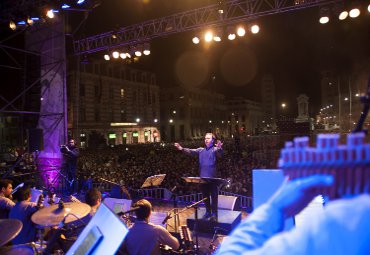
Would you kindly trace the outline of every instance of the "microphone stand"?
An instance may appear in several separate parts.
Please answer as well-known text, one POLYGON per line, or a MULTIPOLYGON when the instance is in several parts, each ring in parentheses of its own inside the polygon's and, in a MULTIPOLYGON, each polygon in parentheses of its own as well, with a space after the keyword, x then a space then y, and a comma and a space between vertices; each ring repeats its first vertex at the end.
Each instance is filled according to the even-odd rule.
POLYGON ((195 220, 194 227, 193 231, 195 232, 196 242, 196 248, 195 250, 197 255, 199 250, 198 241, 198 233, 197 229, 198 215, 198 205, 208 199, 208 197, 206 197, 190 205, 185 207, 185 208, 178 212, 173 214, 172 216, 170 215, 167 216, 162 223, 163 224, 164 224, 170 219, 174 217, 178 217, 178 215, 191 208, 194 208, 195 214, 195 220))

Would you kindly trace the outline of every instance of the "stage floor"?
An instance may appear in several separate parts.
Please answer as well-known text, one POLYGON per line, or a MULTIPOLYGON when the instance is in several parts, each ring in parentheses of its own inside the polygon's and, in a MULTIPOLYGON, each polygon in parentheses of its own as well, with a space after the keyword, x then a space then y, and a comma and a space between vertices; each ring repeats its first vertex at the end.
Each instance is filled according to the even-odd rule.
MULTIPOLYGON (((169 231, 175 235, 179 232, 176 226, 187 225, 187 219, 192 217, 192 215, 194 219, 194 208, 185 209, 187 205, 179 203, 177 205, 177 211, 181 211, 178 218, 179 223, 175 225, 175 217, 173 217, 167 221, 167 224, 163 225, 162 222, 170 211, 172 216, 174 212, 174 206, 173 202, 155 201, 150 201, 152 204, 153 210, 150 222, 166 227, 169 231)), ((217 248, 227 234, 219 230, 217 234, 214 238, 214 233, 204 233, 198 232, 198 242, 200 251, 199 254, 211 254, 212 250, 210 248, 213 237, 214 239, 215 237, 214 244, 217 248)), ((204 207, 199 207, 199 217, 202 217, 204 213, 204 207)), ((196 237, 195 232, 190 230, 194 244, 196 243, 196 237)), ((242 210, 241 215, 242 220, 246 218, 248 214, 242 210)), ((85 199, 81 196, 77 197, 82 201, 85 199)))
MULTIPOLYGON (((151 221, 152 223, 161 225, 163 221, 167 214, 167 212, 171 212, 174 208, 173 203, 169 203, 161 202, 151 201, 153 206, 154 211, 151 221)), ((198 232, 198 241, 200 249, 200 254, 210 254, 211 252, 210 246, 214 233, 202 233, 198 232)), ((187 219, 191 217, 194 213, 194 209, 191 208, 186 210, 179 214, 180 225, 187 225, 187 219)), ((214 244, 217 246, 221 243, 223 239, 226 235, 220 231, 216 235, 214 244)), ((176 232, 174 226, 175 226, 174 221, 174 217, 167 221, 167 229, 171 232, 176 232)), ((179 204, 177 206, 179 212, 187 206, 179 204)), ((200 207, 199 213, 199 217, 203 216, 204 208, 200 207)), ((242 210, 242 220, 247 217, 247 213, 242 210)), ((193 243, 196 240, 194 231, 190 231, 192 232, 193 243)))

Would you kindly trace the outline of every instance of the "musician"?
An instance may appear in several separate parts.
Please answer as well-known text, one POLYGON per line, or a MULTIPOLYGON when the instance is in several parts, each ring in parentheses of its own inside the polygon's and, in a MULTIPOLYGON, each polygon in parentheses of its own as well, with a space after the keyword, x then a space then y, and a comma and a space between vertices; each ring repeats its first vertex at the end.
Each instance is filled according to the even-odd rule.
POLYGON ((225 239, 216 253, 218 255, 250 254, 257 255, 267 254, 282 255, 291 255, 295 254, 306 255, 314 254, 319 255, 333 254, 338 255, 350 255, 370 254, 370 237, 369 233, 370 225, 370 194, 365 194, 349 199, 339 199, 331 202, 325 207, 324 211, 311 215, 312 220, 299 227, 287 232, 283 232, 284 220, 297 214, 316 196, 315 189, 330 186, 334 182, 332 176, 317 175, 291 181, 283 185, 273 196, 270 200, 258 208, 234 229, 231 235, 225 239))
POLYGON ((0 182, 0 219, 4 219, 8 218, 9 214, 9 211, 13 208, 15 204, 12 200, 12 191, 13 193, 12 181, 7 179, 1 179, 0 182))
POLYGON ((32 214, 36 212, 41 206, 43 201, 39 201, 38 203, 30 202, 31 196, 31 191, 30 187, 26 185, 19 189, 17 193, 16 192, 18 201, 15 205, 11 210, 9 214, 9 218, 17 219, 21 221, 23 225, 21 232, 12 240, 12 244, 22 244, 31 242, 35 241, 37 232, 36 226, 31 220, 32 214))
POLYGON ((79 155, 79 150, 76 146, 75 141, 74 139, 70 139, 68 143, 68 144, 60 146, 60 150, 63 155, 62 169, 63 173, 67 179, 66 181, 65 179, 65 188, 67 189, 67 193, 73 194, 72 193, 76 192, 76 188, 74 188, 78 185, 76 184, 77 180, 76 175, 77 163, 77 159, 79 155))
POLYGON ((175 250, 178 249, 180 245, 178 240, 168 232, 168 230, 161 226, 149 223, 149 219, 152 211, 152 206, 150 202, 144 199, 142 199, 135 203, 134 206, 139 208, 135 211, 136 219, 135 223, 129 231, 124 241, 123 248, 128 254, 133 255, 142 255, 153 254, 151 255, 161 254, 160 249, 160 244, 171 246, 170 247, 175 250))
MULTIPOLYGON (((95 214, 101 204, 102 200, 102 195, 100 191, 96 188, 91 188, 86 192, 85 197, 85 201, 91 208, 90 212, 80 220, 67 224, 66 230, 72 229, 70 230, 73 230, 68 233, 64 233, 67 238, 71 238, 76 237, 82 232, 84 228, 89 222, 95 214)), ((75 201, 78 202, 80 201, 75 201)))
MULTIPOLYGON (((219 140, 215 145, 216 138, 214 134, 210 133, 206 133, 204 140, 205 142, 205 147, 196 149, 183 148, 178 142, 174 144, 177 149, 191 155, 198 156, 199 159, 200 177, 204 177, 217 178, 216 159, 222 157, 223 155, 222 143, 219 140)), ((216 183, 209 182, 201 185, 202 192, 204 198, 211 198, 206 200, 205 199, 206 212, 202 219, 209 218, 214 221, 217 221, 218 195, 218 187, 216 183)))

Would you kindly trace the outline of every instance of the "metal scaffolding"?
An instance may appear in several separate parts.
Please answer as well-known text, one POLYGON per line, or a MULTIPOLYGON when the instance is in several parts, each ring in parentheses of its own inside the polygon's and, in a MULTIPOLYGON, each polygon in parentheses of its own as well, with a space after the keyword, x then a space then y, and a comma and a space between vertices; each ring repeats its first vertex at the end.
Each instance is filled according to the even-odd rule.
POLYGON ((196 30, 205 27, 217 27, 223 25, 233 24, 242 21, 252 20, 264 16, 307 8, 316 6, 320 6, 343 2, 343 0, 231 0, 225 2, 222 7, 223 13, 219 12, 220 8, 219 4, 212 5, 189 11, 183 12, 160 18, 147 21, 115 30, 81 39, 73 42, 75 55, 89 54, 116 48, 146 42, 152 39, 183 32, 196 30))

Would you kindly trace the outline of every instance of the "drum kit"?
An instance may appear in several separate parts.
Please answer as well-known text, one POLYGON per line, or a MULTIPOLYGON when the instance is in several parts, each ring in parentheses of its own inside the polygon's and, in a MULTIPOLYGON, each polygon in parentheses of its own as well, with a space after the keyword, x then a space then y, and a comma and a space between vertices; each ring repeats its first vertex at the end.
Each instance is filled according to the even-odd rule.
MULTIPOLYGON (((65 203, 61 202, 60 203, 51 205, 40 209, 32 215, 31 220, 37 225, 39 229, 61 227, 61 225, 67 224, 79 220, 88 214, 91 210, 90 206, 84 203, 72 202, 65 203)), ((19 245, 15 245, 3 246, 8 244, 18 235, 21 230, 23 225, 22 222, 16 219, 2 219, 0 222, 0 228, 2 232, 0 236, 0 254, 5 255, 42 255, 49 244, 46 242, 33 243, 35 242, 19 245)), ((58 250, 50 254, 65 254, 59 250, 58 250)))

